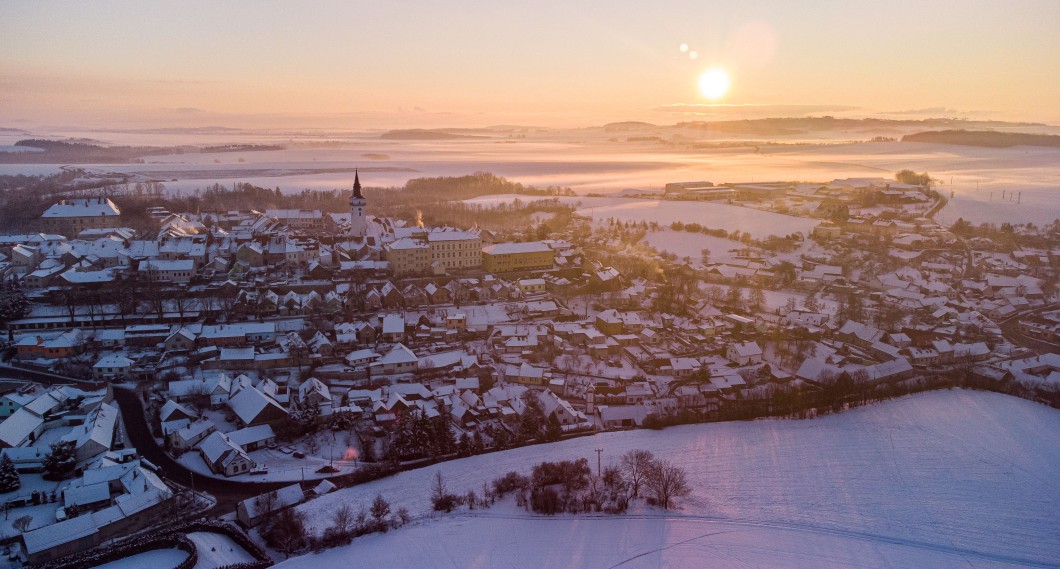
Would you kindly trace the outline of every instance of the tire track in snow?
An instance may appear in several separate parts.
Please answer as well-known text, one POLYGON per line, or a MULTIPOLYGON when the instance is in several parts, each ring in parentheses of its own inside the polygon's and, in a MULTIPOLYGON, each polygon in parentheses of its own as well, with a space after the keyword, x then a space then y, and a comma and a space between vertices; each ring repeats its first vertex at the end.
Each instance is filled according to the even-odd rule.
POLYGON ((547 516, 529 514, 523 515, 480 513, 463 512, 459 516, 498 519, 556 521, 590 520, 595 521, 609 520, 618 521, 627 519, 716 523, 720 524, 773 529, 843 537, 873 543, 881 543, 947 554, 965 558, 970 557, 988 561, 1046 569, 1060 569, 1060 561, 1046 561, 1035 559, 1023 558, 960 547, 872 533, 816 526, 794 522, 715 517, 699 515, 658 515, 636 514, 607 515, 547 516))
POLYGON ((628 558, 607 568, 608 569, 614 569, 639 558, 656 553, 664 551, 668 549, 682 545, 704 538, 727 533, 732 533, 727 531, 719 531, 705 534, 658 548, 644 552, 628 558))

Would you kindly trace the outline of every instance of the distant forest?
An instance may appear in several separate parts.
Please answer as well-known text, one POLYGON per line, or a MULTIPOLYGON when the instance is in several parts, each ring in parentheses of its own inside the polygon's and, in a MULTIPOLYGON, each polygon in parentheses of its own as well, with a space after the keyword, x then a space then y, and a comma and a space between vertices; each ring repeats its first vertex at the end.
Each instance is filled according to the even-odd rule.
POLYGON ((1037 134, 987 131, 959 130, 943 130, 922 132, 903 136, 902 142, 922 142, 998 148, 1004 148, 1021 145, 1052 147, 1060 147, 1060 136, 1037 134))
POLYGON ((142 157, 172 154, 274 150, 281 150, 282 146, 241 144, 203 147, 188 146, 166 147, 140 146, 106 146, 80 141, 65 141, 38 139, 26 139, 16 142, 14 146, 40 150, 23 152, 0 152, 0 163, 16 164, 37 163, 55 164, 132 163, 142 162, 142 157))

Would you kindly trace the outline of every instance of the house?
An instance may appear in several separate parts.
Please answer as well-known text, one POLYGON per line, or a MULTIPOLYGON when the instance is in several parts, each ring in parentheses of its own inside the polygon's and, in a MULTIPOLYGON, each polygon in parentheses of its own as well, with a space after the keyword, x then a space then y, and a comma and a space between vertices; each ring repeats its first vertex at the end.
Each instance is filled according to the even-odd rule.
POLYGON ((399 342, 403 340, 405 335, 405 320, 400 314, 388 314, 383 317, 381 329, 382 333, 381 337, 384 342, 399 342))
POLYGON ((228 477, 247 473, 255 467, 255 463, 238 444, 234 442, 225 434, 215 431, 203 439, 197 447, 203 460, 214 473, 228 477))
POLYGON ((228 438, 246 452, 250 452, 264 447, 276 441, 276 435, 270 425, 256 425, 258 426, 247 427, 227 434, 228 438))
POLYGON ((389 375, 414 372, 418 367, 419 358, 408 348, 404 344, 398 343, 393 346, 389 352, 370 365, 370 368, 373 374, 389 375))
POLYGON ((83 343, 80 330, 75 329, 67 332, 48 336, 38 335, 31 335, 23 337, 16 345, 16 352, 19 359, 52 358, 67 358, 77 355, 80 351, 83 343))
POLYGON ((331 407, 332 403, 332 398, 328 387, 318 379, 314 378, 309 378, 300 384, 298 390, 298 399, 300 404, 304 406, 315 405, 319 407, 331 407))
POLYGON ((186 327, 180 327, 177 331, 172 333, 164 340, 164 347, 167 352, 185 352, 194 349, 196 341, 196 335, 186 327))
POLYGON ((119 381, 128 379, 134 362, 129 358, 119 354, 113 354, 100 358, 93 366, 93 375, 96 379, 103 380, 119 381))
POLYGON ((754 341, 749 342, 735 343, 729 345, 726 352, 727 359, 736 363, 741 366, 744 366, 762 363, 762 357, 763 353, 761 347, 754 341))
POLYGON ((261 496, 246 499, 237 505, 237 518, 245 527, 252 528, 257 526, 267 517, 281 510, 298 504, 305 500, 305 495, 300 485, 296 483, 261 496))
POLYGON ((649 413, 649 409, 643 405, 638 404, 636 405, 602 405, 597 408, 597 416, 604 429, 612 429, 629 428, 642 426, 645 419, 649 413))
POLYGON ((510 365, 505 368, 505 380, 514 383, 525 385, 541 386, 545 385, 545 369, 532 366, 524 362, 519 366, 510 365))
POLYGON ((202 417, 202 419, 192 422, 188 425, 171 433, 169 436, 170 445, 175 449, 180 450, 188 450, 193 448, 197 445, 205 438, 216 430, 216 425, 211 421, 202 417))
POLYGON ((185 260, 151 260, 140 263, 138 271, 146 281, 180 284, 189 284, 195 275, 195 260, 187 259, 185 260))
POLYGON ((159 416, 161 422, 167 422, 175 420, 184 419, 193 420, 197 418, 196 414, 177 402, 172 400, 167 400, 160 411, 159 416))
POLYGON ((119 408, 103 402, 90 413, 83 424, 71 430, 67 437, 75 439, 75 454, 78 464, 82 465, 91 459, 110 450, 113 445, 120 414, 119 408))
POLYGON ((284 419, 288 414, 287 410, 274 399, 255 387, 246 387, 241 389, 227 401, 227 406, 233 411, 240 425, 250 426, 275 423, 284 419))

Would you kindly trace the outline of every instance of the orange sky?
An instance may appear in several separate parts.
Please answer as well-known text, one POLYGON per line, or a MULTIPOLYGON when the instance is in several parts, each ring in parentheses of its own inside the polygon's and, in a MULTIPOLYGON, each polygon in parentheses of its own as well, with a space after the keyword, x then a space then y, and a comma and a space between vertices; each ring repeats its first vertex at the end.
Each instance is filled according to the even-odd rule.
POLYGON ((698 117, 900 113, 894 117, 954 116, 1060 122, 1060 5, 1052 0, 993 2, 899 0, 876 4, 824 0, 721 2, 663 0, 650 4, 622 0, 583 2, 465 2, 350 3, 230 2, 8 2, 0 4, 0 36, 5 38, 0 64, 0 128, 29 125, 146 126, 203 126, 369 128, 416 126, 477 126, 506 123, 579 127, 630 118, 664 123, 698 117), (691 107, 704 103, 695 85, 700 74, 713 66, 727 69, 733 82, 722 107, 691 107))

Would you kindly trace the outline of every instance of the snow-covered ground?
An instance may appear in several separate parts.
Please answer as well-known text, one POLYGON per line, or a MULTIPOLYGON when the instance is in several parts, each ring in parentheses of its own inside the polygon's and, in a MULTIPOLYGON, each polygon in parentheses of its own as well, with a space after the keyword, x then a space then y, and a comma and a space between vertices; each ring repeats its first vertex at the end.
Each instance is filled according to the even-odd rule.
POLYGON ((676 513, 640 508, 627 516, 538 517, 499 503, 494 509, 425 520, 390 534, 359 539, 346 547, 281 563, 284 569, 338 565, 352 561, 378 567, 430 566, 435 567, 706 567, 948 567, 1059 566, 1060 550, 1060 487, 1054 481, 1060 469, 1060 412, 1027 401, 990 393, 958 390, 923 394, 808 421, 763 421, 684 426, 660 431, 617 432, 452 461, 333 493, 300 506, 317 533, 327 527, 333 511, 344 503, 365 507, 377 493, 416 516, 428 514, 431 479, 440 469, 451 491, 481 490, 483 484, 510 470, 526 472, 541 460, 595 459, 594 448, 602 448, 605 466, 630 449, 643 448, 686 467, 694 491, 676 513))
MULTIPOLYGON (((194 450, 182 454, 177 460, 182 465, 203 477, 248 482, 282 482, 321 479, 353 472, 361 464, 354 460, 341 460, 343 454, 348 448, 345 444, 331 445, 329 440, 328 444, 323 444, 317 456, 308 455, 303 459, 284 454, 277 450, 268 450, 264 449, 250 452, 249 456, 259 465, 267 468, 268 472, 264 474, 241 474, 230 477, 214 474, 203 460, 200 453, 194 450), (329 465, 333 466, 337 472, 319 474, 316 470, 329 465), (327 458, 331 452, 335 454, 335 460, 327 458)), ((306 453, 304 442, 291 446, 306 453)))
POLYGON ((194 569, 212 569, 238 563, 248 563, 256 560, 243 548, 226 535, 209 532, 194 532, 186 535, 196 546, 198 559, 194 569))
POLYGON ((188 553, 177 549, 157 549, 114 561, 98 566, 94 569, 140 569, 148 567, 155 569, 169 569, 177 566, 188 557, 188 553))
POLYGON ((708 263, 731 263, 736 259, 733 250, 746 249, 747 245, 733 240, 704 234, 664 229, 664 230, 647 232, 643 242, 661 252, 669 252, 674 254, 679 258, 689 257, 695 263, 702 262, 702 253, 705 248, 710 251, 708 263))

